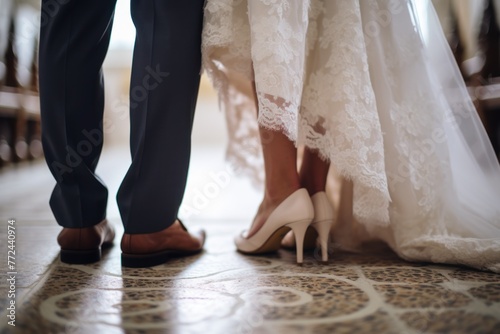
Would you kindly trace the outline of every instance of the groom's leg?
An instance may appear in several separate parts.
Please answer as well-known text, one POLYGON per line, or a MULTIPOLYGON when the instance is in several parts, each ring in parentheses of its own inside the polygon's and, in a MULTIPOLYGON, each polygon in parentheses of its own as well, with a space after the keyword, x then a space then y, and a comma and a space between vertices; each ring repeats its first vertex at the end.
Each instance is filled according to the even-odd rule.
POLYGON ((104 91, 101 67, 108 48, 115 4, 116 0, 76 0, 60 1, 42 0, 42 8, 39 59, 39 71, 43 145, 46 161, 57 182, 50 201, 51 207, 57 222, 64 227, 75 228, 91 227, 105 219, 107 199, 107 189, 94 173, 101 152, 103 135, 102 130, 102 117, 104 105, 104 91))
POLYGON ((184 193, 190 157, 191 131, 200 78, 202 17, 204 0, 179 1, 175 0, 131 0, 132 15, 137 31, 130 91, 131 141, 132 164, 119 190, 117 198, 126 233, 132 234, 157 232, 170 226, 175 221, 184 193))

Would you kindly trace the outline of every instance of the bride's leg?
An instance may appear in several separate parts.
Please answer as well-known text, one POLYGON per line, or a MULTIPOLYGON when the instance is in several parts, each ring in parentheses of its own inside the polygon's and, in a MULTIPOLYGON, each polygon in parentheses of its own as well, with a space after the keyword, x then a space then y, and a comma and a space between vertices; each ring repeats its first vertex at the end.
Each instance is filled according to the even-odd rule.
POLYGON ((304 155, 300 170, 299 179, 300 177, 300 183, 302 187, 307 189, 311 197, 312 196, 321 191, 325 191, 328 172, 329 171, 330 163, 321 159, 318 155, 316 151, 306 148, 304 151, 304 155))
POLYGON ((260 127, 259 129, 263 152, 265 175, 265 189, 264 198, 255 217, 251 228, 247 237, 249 237, 256 233, 262 226, 269 216, 280 203, 295 191, 300 188, 299 178, 296 166, 297 156, 297 151, 293 142, 290 141, 287 136, 278 131, 274 131, 260 127))
MULTIPOLYGON (((296 165, 297 159, 297 150, 293 142, 289 140, 287 136, 281 132, 267 129, 263 127, 259 126, 259 132, 263 153, 265 176, 265 188, 264 197, 255 216, 247 237, 250 237, 258 231, 266 221, 269 216, 280 203, 295 191, 300 188, 299 178, 296 165)), ((258 109, 258 101, 254 82, 253 91, 257 111, 258 109)))

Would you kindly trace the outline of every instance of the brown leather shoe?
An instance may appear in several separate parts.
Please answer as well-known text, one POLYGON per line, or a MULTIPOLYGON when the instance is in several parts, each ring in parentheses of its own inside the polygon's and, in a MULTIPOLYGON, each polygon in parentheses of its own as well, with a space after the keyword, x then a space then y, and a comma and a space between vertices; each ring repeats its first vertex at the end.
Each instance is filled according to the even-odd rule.
POLYGON ((202 230, 194 234, 189 233, 180 220, 176 220, 172 225, 165 229, 158 232, 143 234, 124 234, 121 241, 122 257, 122 266, 126 267, 139 268, 150 267, 164 263, 173 257, 178 257, 196 254, 202 251, 205 240, 205 232, 202 230))
POLYGON ((114 229, 106 219, 94 226, 86 228, 63 228, 63 229, 58 236, 57 240, 61 248, 60 257, 62 262, 73 264, 83 264, 96 262, 101 259, 101 249, 112 246, 115 235, 114 229))

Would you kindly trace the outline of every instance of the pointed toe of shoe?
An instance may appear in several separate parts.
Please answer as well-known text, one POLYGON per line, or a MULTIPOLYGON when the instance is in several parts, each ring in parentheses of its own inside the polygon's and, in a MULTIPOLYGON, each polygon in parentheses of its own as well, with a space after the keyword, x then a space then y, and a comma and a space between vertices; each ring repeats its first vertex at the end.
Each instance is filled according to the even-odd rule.
POLYGON ((234 243, 238 251, 245 253, 249 252, 252 248, 250 244, 249 246, 249 242, 248 239, 245 238, 245 231, 244 231, 234 237, 234 243))

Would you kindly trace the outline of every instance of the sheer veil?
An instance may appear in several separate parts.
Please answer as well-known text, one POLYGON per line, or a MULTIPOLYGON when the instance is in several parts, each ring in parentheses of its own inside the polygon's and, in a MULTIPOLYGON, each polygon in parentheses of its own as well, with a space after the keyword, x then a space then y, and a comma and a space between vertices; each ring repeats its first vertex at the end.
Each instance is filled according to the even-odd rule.
POLYGON ((416 22, 421 23, 415 27, 426 25, 425 33, 420 29, 425 45, 425 53, 429 60, 429 75, 436 81, 436 87, 441 87, 442 101, 447 112, 444 125, 447 136, 451 171, 456 198, 451 198, 452 202, 457 201, 455 210, 461 213, 459 221, 463 223, 461 227, 476 235, 486 238, 495 237, 500 239, 500 166, 480 119, 470 98, 460 72, 443 33, 437 15, 429 1, 423 12, 415 11, 416 22), (421 19, 424 14, 426 19, 421 19))
POLYGON ((500 167, 487 135, 476 111, 431 3, 427 1, 425 6, 414 1, 379 1, 378 13, 360 1, 361 15, 364 23, 380 20, 380 10, 392 10, 387 29, 365 40, 371 79, 384 138, 385 167, 391 201, 389 206, 390 222, 387 226, 373 225, 356 217, 355 212, 350 221, 339 221, 333 236, 338 245, 351 247, 365 240, 380 239, 386 242, 402 257, 408 260, 460 264, 500 272, 500 167), (411 41, 411 35, 420 37, 411 41), (391 6, 391 3, 405 6, 391 6))

